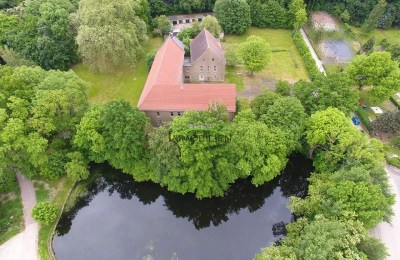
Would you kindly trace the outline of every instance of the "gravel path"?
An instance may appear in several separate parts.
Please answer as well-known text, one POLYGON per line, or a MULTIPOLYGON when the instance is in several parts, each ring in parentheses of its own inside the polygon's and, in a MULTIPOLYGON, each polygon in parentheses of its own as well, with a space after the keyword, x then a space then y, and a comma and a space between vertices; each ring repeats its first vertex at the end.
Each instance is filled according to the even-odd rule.
POLYGON ((38 224, 32 219, 31 214, 32 208, 36 203, 35 191, 32 182, 21 175, 17 174, 17 180, 20 187, 23 206, 24 218, 25 226, 25 230, 12 238, 2 245, 0 247, 0 259, 15 260, 38 260, 39 258, 37 252, 38 228, 38 224))

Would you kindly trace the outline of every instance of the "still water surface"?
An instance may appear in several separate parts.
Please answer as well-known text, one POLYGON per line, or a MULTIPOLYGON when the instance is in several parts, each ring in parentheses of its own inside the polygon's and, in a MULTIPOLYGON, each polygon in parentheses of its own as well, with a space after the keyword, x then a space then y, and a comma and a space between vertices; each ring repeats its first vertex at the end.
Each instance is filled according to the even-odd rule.
POLYGON ((306 179, 312 170, 311 162, 300 156, 293 156, 281 176, 263 186, 255 187, 247 180, 236 181, 223 197, 219 198, 196 200, 193 195, 182 195, 170 192, 156 184, 148 182, 137 183, 129 176, 104 165, 93 166, 91 172, 98 176, 85 185, 77 187, 70 198, 79 197, 63 214, 57 227, 58 235, 54 237, 53 247, 58 260, 120 259, 189 260, 239 260, 252 259, 259 250, 272 242, 277 241, 285 235, 284 224, 292 221, 292 216, 287 207, 290 196, 304 196, 308 183, 306 179))

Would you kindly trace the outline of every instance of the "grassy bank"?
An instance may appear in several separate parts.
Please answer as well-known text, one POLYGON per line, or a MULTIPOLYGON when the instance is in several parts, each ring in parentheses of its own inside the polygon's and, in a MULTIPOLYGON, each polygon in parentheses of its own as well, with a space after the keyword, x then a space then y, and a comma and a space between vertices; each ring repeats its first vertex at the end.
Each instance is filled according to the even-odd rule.
POLYGON ((77 64, 71 68, 78 76, 90 84, 89 92, 88 93, 90 102, 95 103, 103 103, 112 100, 122 98, 129 101, 131 104, 136 105, 138 101, 147 78, 148 72, 145 62, 145 58, 146 54, 160 47, 162 43, 162 39, 158 37, 159 38, 150 38, 146 45, 145 54, 132 69, 127 68, 108 73, 96 73, 91 71, 83 64, 77 64))
POLYGON ((19 233, 24 229, 23 216, 23 208, 21 199, 20 192, 18 185, 16 185, 15 190, 6 194, 2 194, 0 198, 0 245, 2 244, 14 236, 19 233))
POLYGON ((48 194, 47 201, 50 201, 56 205, 60 209, 59 216, 56 221, 52 224, 47 226, 40 226, 39 232, 38 247, 38 251, 39 255, 42 260, 53 259, 53 254, 51 245, 53 236, 55 231, 56 225, 60 216, 61 216, 62 210, 71 191, 75 183, 75 182, 65 177, 64 177, 56 182, 52 182, 48 183, 50 188, 50 190, 45 188, 45 186, 35 187, 36 191, 36 196, 45 199, 46 194, 48 194), (52 188, 55 188, 54 192, 51 191, 52 188), (51 197, 52 192, 55 195, 51 197))

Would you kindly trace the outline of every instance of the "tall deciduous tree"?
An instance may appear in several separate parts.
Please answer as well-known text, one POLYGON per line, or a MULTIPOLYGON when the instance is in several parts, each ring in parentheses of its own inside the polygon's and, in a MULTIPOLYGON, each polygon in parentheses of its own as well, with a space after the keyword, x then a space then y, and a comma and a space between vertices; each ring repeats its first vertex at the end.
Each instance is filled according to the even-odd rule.
POLYGON ((79 4, 78 15, 79 25, 78 29, 77 42, 79 46, 79 51, 82 56, 83 60, 91 69, 101 71, 109 71, 115 69, 120 66, 133 66, 143 52, 143 43, 147 40, 146 25, 142 18, 139 15, 142 9, 139 2, 132 0, 128 1, 122 0, 117 0, 113 1, 109 0, 82 0, 79 4))
POLYGON ((291 0, 291 1, 288 6, 289 8, 288 12, 289 22, 292 26, 293 28, 298 29, 304 25, 307 21, 306 5, 303 0, 291 0))
POLYGON ((372 124, 374 131, 385 133, 392 133, 392 134, 400 132, 400 111, 392 112, 394 111, 387 111, 376 119, 372 124))
POLYGON ((251 26, 250 8, 245 0, 217 0, 214 7, 214 14, 225 33, 230 34, 242 34, 251 26))
POLYGON ((243 61, 244 65, 246 69, 250 70, 251 74, 258 72, 265 68, 268 63, 270 59, 270 52, 271 52, 269 43, 261 37, 252 35, 248 37, 246 41, 240 44, 239 49, 239 54, 243 61))
POLYGON ((214 35, 214 37, 219 38, 222 31, 221 27, 219 24, 217 19, 213 16, 208 15, 208 16, 205 17, 200 24, 200 28, 203 29, 207 29, 210 33, 214 35))
POLYGON ((319 77, 312 82, 300 81, 295 84, 294 91, 295 96, 300 99, 308 114, 310 114, 320 110, 324 110, 329 107, 333 107, 337 108, 346 114, 348 114, 356 109, 357 107, 359 97, 357 92, 352 89, 352 82, 346 75, 336 73, 330 74, 326 77, 319 77))
POLYGON ((358 85, 359 89, 370 85, 372 88, 369 92, 369 99, 374 102, 381 101, 396 93, 400 88, 400 79, 399 64, 391 59, 391 54, 387 52, 375 52, 367 56, 363 55, 357 56, 353 62, 346 68, 346 72, 353 81, 358 85))
POLYGON ((163 15, 156 17, 153 21, 154 33, 160 36, 166 35, 172 31, 173 27, 171 21, 164 15, 163 15))
POLYGON ((378 26, 380 20, 385 12, 387 4, 386 0, 379 0, 375 7, 374 7, 366 20, 361 28, 362 32, 366 34, 370 32, 378 26))

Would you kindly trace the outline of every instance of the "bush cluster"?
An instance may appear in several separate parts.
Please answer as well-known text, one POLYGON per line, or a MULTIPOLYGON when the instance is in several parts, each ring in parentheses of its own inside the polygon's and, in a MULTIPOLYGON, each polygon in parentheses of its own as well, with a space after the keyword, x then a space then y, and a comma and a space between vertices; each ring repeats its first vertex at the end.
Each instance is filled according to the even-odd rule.
POLYGON ((305 64, 306 69, 309 75, 312 80, 316 78, 321 75, 320 71, 317 67, 315 62, 310 52, 308 47, 304 41, 300 33, 298 32, 294 32, 293 35, 293 39, 297 48, 303 59, 305 64))
POLYGON ((32 215, 33 219, 37 221, 39 224, 44 225, 48 225, 52 223, 56 220, 58 212, 58 211, 57 207, 53 204, 46 202, 41 202, 39 203, 33 207, 32 211, 32 215))

